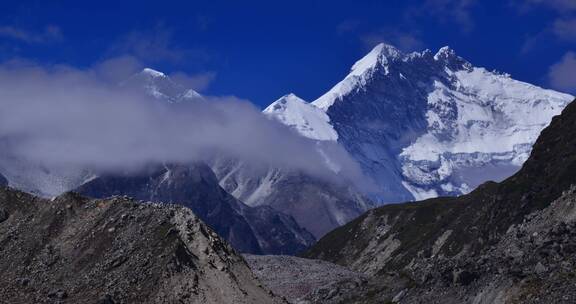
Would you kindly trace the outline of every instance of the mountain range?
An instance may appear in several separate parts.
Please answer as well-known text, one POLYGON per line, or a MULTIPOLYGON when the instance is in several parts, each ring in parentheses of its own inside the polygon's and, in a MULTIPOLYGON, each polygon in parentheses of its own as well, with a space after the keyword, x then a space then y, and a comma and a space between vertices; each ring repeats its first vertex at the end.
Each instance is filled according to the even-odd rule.
MULTIPOLYGON (((173 303, 471 303, 574 303, 576 278, 576 105, 574 97, 512 79, 510 75, 475 67, 446 46, 435 53, 429 51, 406 53, 382 43, 353 65, 349 74, 325 94, 310 104, 293 94, 283 96, 264 109, 261 116, 305 139, 331 176, 318 176, 299 169, 273 166, 218 153, 194 163, 151 163, 134 170, 96 173, 85 168, 53 170, 29 163, 3 150, 11 142, 0 140, 0 253, 0 289, 4 300, 15 303, 173 303), (362 175, 347 176, 332 153, 341 148, 358 164, 362 175), (276 256, 244 256, 240 253, 271 254, 276 256)), ((209 98, 172 81, 166 74, 147 68, 119 84, 142 91, 167 105, 209 102, 209 98)))
MULTIPOLYGON (((182 204, 191 208, 228 241, 241 251, 253 253, 294 254, 304 249, 331 230, 347 223, 363 213, 379 205, 442 196, 454 196, 468 193, 487 180, 501 180, 517 171, 528 156, 538 133, 572 100, 572 96, 541 88, 512 79, 509 75, 475 67, 446 46, 434 54, 430 51, 404 53, 390 45, 380 44, 353 66, 349 74, 324 95, 309 104, 293 94, 285 95, 262 110, 264 116, 288 126, 298 134, 311 140, 333 174, 331 178, 322 178, 297 170, 269 166, 222 155, 215 155, 204 163, 190 164, 155 164, 136 173, 98 176, 85 170, 54 170, 26 163, 14 155, 1 155, 0 168, 10 186, 46 197, 51 197, 70 190, 101 198, 113 195, 128 195, 144 201, 162 201, 182 204), (358 164, 364 176, 352 180, 338 173, 340 164, 331 160, 329 153, 335 147, 342 147, 358 164)), ((173 81, 163 73, 147 68, 124 81, 119 85, 143 91, 158 101, 170 104, 207 101, 204 96, 173 81)))

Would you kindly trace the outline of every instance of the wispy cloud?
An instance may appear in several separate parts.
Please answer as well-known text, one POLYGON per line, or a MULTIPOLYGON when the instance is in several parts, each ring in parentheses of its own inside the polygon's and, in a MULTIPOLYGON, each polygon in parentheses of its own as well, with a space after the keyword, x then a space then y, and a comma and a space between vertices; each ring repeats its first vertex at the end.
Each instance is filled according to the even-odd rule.
POLYGON ((358 29, 361 24, 360 20, 354 19, 348 19, 343 21, 336 26, 336 32, 339 34, 345 34, 354 32, 358 29))
POLYGON ((63 39, 62 30, 57 26, 53 25, 49 25, 45 27, 39 31, 29 30, 22 28, 14 26, 9 25, 0 26, 0 37, 8 38, 11 39, 31 44, 38 44, 51 42, 55 41, 59 41, 63 39))
POLYGON ((374 31, 361 35, 361 39, 364 44, 366 48, 370 49, 379 43, 384 42, 395 46, 404 51, 414 51, 423 49, 426 45, 419 39, 417 34, 409 32, 404 32, 399 30, 388 28, 383 28, 376 31, 374 31))
POLYGON ((572 13, 570 12, 576 11, 576 1, 572 0, 515 0, 513 3, 519 10, 524 11, 534 9, 540 6, 549 7, 547 8, 553 9, 562 14, 572 13))
MULTIPOLYGON (((153 67, 167 63, 171 65, 192 64, 201 72, 192 73, 181 71, 175 71, 169 74, 171 78, 185 87, 200 91, 205 90, 216 78, 217 72, 213 71, 204 71, 202 67, 206 62, 210 61, 211 56, 206 52, 200 49, 180 47, 177 42, 171 29, 161 24, 157 24, 154 28, 144 31, 133 31, 124 35, 115 43, 110 48, 107 54, 113 58, 112 60, 106 60, 115 66, 128 67, 153 67)), ((198 17, 200 30, 209 25, 209 19, 198 17)))
POLYGON ((546 45, 547 42, 554 41, 560 41, 572 43, 576 42, 576 1, 572 0, 528 0, 524 1, 516 0, 511 0, 511 4, 521 14, 527 14, 539 9, 546 9, 554 14, 553 21, 549 23, 542 29, 538 32, 527 37, 521 49, 522 53, 532 51, 540 45, 546 45))
POLYGON ((548 75, 548 79, 551 86, 556 89, 576 94, 576 53, 572 52, 567 52, 562 58, 561 60, 550 67, 548 75))
POLYGON ((110 49, 109 54, 114 55, 128 55, 133 56, 146 63, 156 63, 161 62, 180 63, 186 61, 207 61, 210 57, 208 53, 200 49, 186 48, 180 47, 175 41, 173 31, 164 25, 159 24, 150 30, 142 31, 133 31, 121 36, 118 40, 110 49))
POLYGON ((475 25, 474 19, 472 15, 472 11, 478 4, 478 0, 426 0, 423 4, 411 10, 407 16, 409 18, 425 16, 430 16, 437 19, 441 22, 446 23, 452 23, 457 25, 462 32, 469 32, 474 29, 475 25))
POLYGON ((172 80, 188 88, 194 89, 196 91, 202 91, 206 89, 215 79, 218 73, 215 72, 212 71, 208 72, 203 72, 195 74, 190 74, 182 72, 176 72, 169 75, 172 80))
MULTIPOLYGON (((560 18, 555 21, 553 25, 553 33, 559 38, 567 41, 576 42, 576 15, 571 18, 560 18)), ((576 3, 576 1, 573 2, 576 3)))

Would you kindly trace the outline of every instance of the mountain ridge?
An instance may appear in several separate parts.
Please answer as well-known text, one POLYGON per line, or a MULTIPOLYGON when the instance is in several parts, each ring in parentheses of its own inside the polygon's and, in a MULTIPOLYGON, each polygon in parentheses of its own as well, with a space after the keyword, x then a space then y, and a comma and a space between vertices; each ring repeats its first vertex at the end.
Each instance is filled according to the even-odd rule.
POLYGON ((116 197, 102 200, 86 198, 73 193, 67 193, 51 200, 41 198, 0 186, 0 232, 2 247, 0 290, 4 301, 15 303, 161 303, 168 302, 205 303, 286 303, 282 299, 275 297, 256 280, 243 258, 187 208, 163 204, 141 204, 129 199, 116 197))

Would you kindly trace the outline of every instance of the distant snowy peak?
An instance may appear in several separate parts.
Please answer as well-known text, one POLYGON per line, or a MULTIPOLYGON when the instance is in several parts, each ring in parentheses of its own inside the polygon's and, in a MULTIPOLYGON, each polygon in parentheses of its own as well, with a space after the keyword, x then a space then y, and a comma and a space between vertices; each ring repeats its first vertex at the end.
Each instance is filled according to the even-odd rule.
POLYGON ((302 135, 311 139, 329 141, 337 141, 338 135, 330 123, 330 119, 326 113, 320 109, 293 94, 288 94, 275 101, 263 111, 264 114, 277 120, 288 126, 293 128, 302 135))
POLYGON ((123 85, 136 87, 139 88, 143 88, 147 94, 159 100, 166 101, 170 103, 176 103, 189 101, 202 100, 202 95, 192 89, 188 89, 172 80, 169 76, 159 71, 149 68, 144 68, 142 71, 134 75, 126 81, 123 85))
POLYGON ((143 75, 148 76, 151 78, 166 78, 169 77, 165 74, 159 71, 149 68, 144 68, 140 73, 143 75))

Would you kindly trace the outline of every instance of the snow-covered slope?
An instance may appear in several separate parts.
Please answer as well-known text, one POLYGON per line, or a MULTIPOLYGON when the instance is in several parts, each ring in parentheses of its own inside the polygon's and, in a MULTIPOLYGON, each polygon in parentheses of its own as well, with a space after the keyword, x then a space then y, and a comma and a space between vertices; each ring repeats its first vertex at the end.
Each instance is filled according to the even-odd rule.
POLYGON ((380 44, 353 66, 351 72, 339 83, 312 104, 326 112, 338 135, 338 140, 358 160, 366 174, 372 177, 380 188, 376 196, 382 203, 466 193, 486 180, 500 180, 517 170, 530 153, 531 147, 541 130, 572 100, 572 96, 545 89, 512 79, 509 75, 493 72, 473 66, 447 47, 441 48, 435 55, 430 50, 405 54, 390 45, 380 44))
POLYGON ((285 124, 292 127, 304 136, 312 139, 321 140, 329 140, 336 141, 339 137, 331 124, 328 116, 325 112, 313 105, 305 101, 293 94, 289 94, 282 97, 268 106, 263 112, 265 114, 276 119, 285 124))

